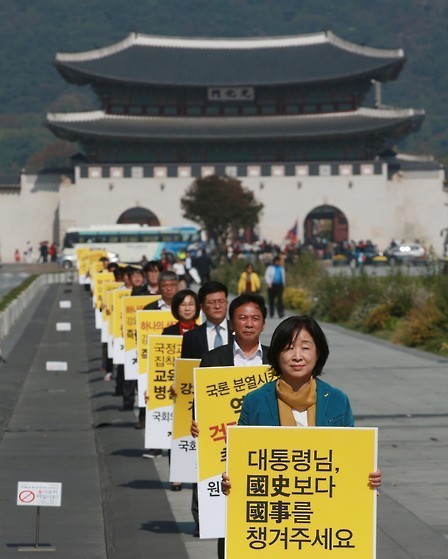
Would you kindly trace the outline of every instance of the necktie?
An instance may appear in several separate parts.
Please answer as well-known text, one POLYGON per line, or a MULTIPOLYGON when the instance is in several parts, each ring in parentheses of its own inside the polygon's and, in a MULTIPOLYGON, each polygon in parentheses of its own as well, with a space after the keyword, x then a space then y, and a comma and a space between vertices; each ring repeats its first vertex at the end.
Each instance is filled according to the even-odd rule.
POLYGON ((220 327, 218 324, 215 328, 216 334, 214 342, 214 349, 223 345, 223 341, 222 336, 220 331, 220 327))

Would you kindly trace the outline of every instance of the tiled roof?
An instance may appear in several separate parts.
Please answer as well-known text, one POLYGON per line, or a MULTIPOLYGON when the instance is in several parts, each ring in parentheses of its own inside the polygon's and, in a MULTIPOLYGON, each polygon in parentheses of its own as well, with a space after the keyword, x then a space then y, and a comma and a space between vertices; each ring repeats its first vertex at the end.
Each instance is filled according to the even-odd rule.
POLYGON ((201 141, 206 140, 223 141, 227 140, 238 141, 265 139, 277 140, 296 139, 337 138, 356 135, 380 133, 400 136, 419 129, 424 117, 424 111, 409 109, 377 109, 361 108, 356 111, 308 115, 240 117, 153 117, 110 115, 100 111, 83 113, 47 114, 47 126, 58 136, 73 140, 81 137, 106 139, 147 141, 176 140, 201 141))
POLYGON ((340 80, 360 76, 383 81, 395 79, 403 66, 405 59, 402 49, 389 50, 366 47, 346 41, 329 32, 308 35, 252 39, 195 39, 160 37, 136 34, 131 34, 124 40, 108 47, 85 52, 69 54, 56 54, 55 65, 67 81, 80 84, 95 81, 106 81, 132 84, 211 87, 220 86, 252 86, 319 83, 340 80))

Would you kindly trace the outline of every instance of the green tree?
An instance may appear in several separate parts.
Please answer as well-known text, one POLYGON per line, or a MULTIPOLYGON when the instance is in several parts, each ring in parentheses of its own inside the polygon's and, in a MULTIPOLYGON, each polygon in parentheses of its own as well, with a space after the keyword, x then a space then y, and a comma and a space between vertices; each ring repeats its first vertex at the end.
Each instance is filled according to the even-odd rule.
POLYGON ((197 178, 186 192, 180 203, 184 217, 198 223, 208 232, 209 236, 216 239, 219 247, 222 250, 231 231, 240 228, 254 227, 259 221, 260 214, 263 208, 263 204, 257 202, 253 193, 242 185, 241 181, 233 177, 212 175, 204 178, 197 178))

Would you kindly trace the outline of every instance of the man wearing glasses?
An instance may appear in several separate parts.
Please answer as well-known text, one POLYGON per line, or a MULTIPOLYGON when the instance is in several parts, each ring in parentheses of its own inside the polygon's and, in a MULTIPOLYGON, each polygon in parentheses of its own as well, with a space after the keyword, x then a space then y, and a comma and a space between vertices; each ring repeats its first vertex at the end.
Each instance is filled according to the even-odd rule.
MULTIPOLYGON (((198 290, 198 297, 201 309, 206 317, 206 321, 200 326, 185 333, 183 337, 181 355, 182 358, 196 359, 202 359, 203 355, 210 350, 226 345, 232 340, 232 333, 227 319, 228 301, 227 303, 228 289, 224 284, 214 281, 208 281, 198 290)), ((197 484, 193 484, 191 510, 195 523, 194 536, 199 538, 199 520, 198 503, 197 484)))
POLYGON ((181 356, 183 358, 190 358, 202 359, 203 355, 210 350, 228 344, 231 340, 231 330, 227 319, 228 301, 227 303, 228 289, 224 284, 214 281, 209 281, 202 286, 198 292, 198 296, 201 309, 206 317, 206 321, 199 327, 185 333, 183 338, 181 356))
POLYGON ((177 292, 179 287, 177 275, 172 271, 162 271, 158 278, 158 291, 161 296, 161 298, 145 306, 143 310, 171 310, 171 305, 173 297, 177 292))

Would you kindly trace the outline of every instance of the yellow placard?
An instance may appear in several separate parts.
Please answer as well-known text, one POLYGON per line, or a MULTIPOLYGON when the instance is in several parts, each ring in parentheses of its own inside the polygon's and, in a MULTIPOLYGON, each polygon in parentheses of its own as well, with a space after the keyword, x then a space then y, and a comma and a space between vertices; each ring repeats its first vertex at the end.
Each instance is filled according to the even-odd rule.
POLYGON ((125 296, 122 301, 123 319, 124 341, 125 351, 131 351, 136 349, 137 345, 137 329, 136 314, 138 310, 142 310, 145 306, 160 298, 160 295, 147 295, 142 296, 125 296))
POLYGON ((102 261, 96 260, 92 262, 90 262, 89 269, 89 274, 91 278, 94 278, 95 274, 100 273, 104 271, 106 272, 108 271, 104 269, 102 261))
POLYGON ((78 270, 80 275, 86 275, 88 271, 88 261, 86 258, 91 249, 87 248, 77 248, 75 251, 76 255, 77 263, 78 270))
POLYGON ((190 435, 190 428, 193 415, 194 386, 193 377, 193 369, 200 366, 200 359, 186 359, 180 358, 175 360, 175 385, 177 394, 173 402, 174 410, 173 433, 173 439, 181 438, 190 435))
POLYGON ((345 559, 349 557, 373 559, 375 555, 376 493, 368 484, 368 474, 376 469, 377 428, 362 428, 233 427, 228 430, 228 459, 227 470, 232 486, 227 502, 226 559, 296 558, 302 556, 311 559, 345 559))
POLYGON ((76 249, 78 255, 78 250, 83 252, 80 252, 80 258, 78 262, 79 275, 87 275, 91 263, 103 257, 107 257, 107 251, 105 250, 76 249), (84 250, 88 250, 85 253, 84 250))
POLYGON ((164 406, 172 405, 172 398, 170 394, 170 388, 174 382, 174 369, 175 359, 180 357, 182 346, 182 336, 176 336, 150 335, 148 339, 148 377, 147 392, 148 396, 147 405, 147 410, 151 411, 164 406))
POLYGON ((141 310, 137 312, 137 353, 138 369, 139 375, 147 375, 148 367, 148 336, 155 334, 161 334, 164 328, 176 322, 170 310, 141 310))
MULTIPOLYGON (((120 282, 111 281, 107 282, 104 282, 101 287, 102 295, 102 321, 108 321, 110 325, 110 319, 112 311, 112 297, 111 292, 114 290, 124 286, 124 283, 120 282)), ((110 326, 109 327, 109 333, 110 331, 110 326)))
POLYGON ((122 298, 126 296, 130 296, 132 291, 131 289, 117 289, 112 292, 112 296, 113 300, 112 303, 113 307, 112 312, 113 312, 112 325, 112 333, 114 338, 123 338, 123 312, 121 302, 122 298))
POLYGON ((101 272, 103 273, 98 273, 94 275, 93 280, 93 292, 95 297, 96 303, 96 309, 101 310, 103 303, 103 292, 102 288, 105 283, 110 283, 115 281, 113 273, 109 272, 101 272))
POLYGON ((194 369, 195 401, 195 413, 200 431, 198 439, 198 481, 204 480, 220 474, 224 469, 226 457, 226 433, 228 425, 235 425, 238 421, 244 397, 247 393, 274 379, 272 373, 268 372, 270 365, 259 365, 257 366, 242 366, 199 368, 194 369))

